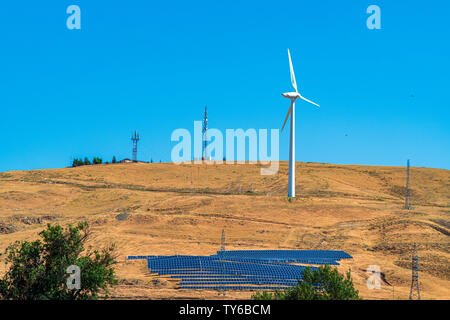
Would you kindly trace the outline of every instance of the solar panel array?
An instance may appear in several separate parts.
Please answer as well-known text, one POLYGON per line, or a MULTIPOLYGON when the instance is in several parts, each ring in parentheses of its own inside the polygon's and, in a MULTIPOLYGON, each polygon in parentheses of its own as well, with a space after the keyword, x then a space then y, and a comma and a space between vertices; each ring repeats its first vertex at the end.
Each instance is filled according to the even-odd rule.
POLYGON ((204 256, 187 256, 183 255, 165 256, 127 256, 128 260, 146 259, 150 272, 180 280, 180 288, 185 289, 239 290, 258 289, 285 289, 296 285, 301 279, 305 266, 289 264, 294 263, 318 265, 338 265, 341 259, 352 259, 350 255, 343 251, 323 250, 238 250, 236 251, 218 251, 216 255, 204 256))

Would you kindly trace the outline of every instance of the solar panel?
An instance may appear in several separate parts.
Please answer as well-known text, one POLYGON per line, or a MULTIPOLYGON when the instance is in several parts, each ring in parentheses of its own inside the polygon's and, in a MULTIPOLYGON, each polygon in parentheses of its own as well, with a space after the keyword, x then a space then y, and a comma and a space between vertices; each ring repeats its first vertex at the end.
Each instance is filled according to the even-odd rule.
POLYGON ((242 290, 265 289, 284 289, 296 285, 301 279, 305 266, 293 265, 288 263, 295 263, 315 265, 339 265, 338 261, 342 259, 352 259, 350 255, 343 251, 327 250, 236 250, 232 251, 218 251, 216 255, 204 256, 188 256, 184 255, 162 256, 149 255, 137 256, 128 256, 127 260, 147 259, 148 270, 152 273, 170 276, 171 278, 180 280, 180 288, 185 289, 242 290))

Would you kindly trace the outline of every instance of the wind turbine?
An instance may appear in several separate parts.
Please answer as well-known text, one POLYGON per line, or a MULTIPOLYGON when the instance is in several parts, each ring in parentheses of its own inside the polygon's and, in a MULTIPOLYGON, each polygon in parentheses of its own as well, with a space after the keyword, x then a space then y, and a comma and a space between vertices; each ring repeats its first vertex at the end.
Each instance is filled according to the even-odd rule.
POLYGON ((283 125, 282 132, 289 116, 291 114, 290 125, 290 138, 289 161, 289 172, 288 193, 288 197, 295 197, 295 102, 297 98, 304 100, 319 107, 319 105, 303 97, 298 91, 295 76, 290 54, 289 49, 288 50, 289 61, 290 67, 290 73, 292 85, 296 92, 291 92, 283 93, 282 96, 290 99, 291 103, 283 125))

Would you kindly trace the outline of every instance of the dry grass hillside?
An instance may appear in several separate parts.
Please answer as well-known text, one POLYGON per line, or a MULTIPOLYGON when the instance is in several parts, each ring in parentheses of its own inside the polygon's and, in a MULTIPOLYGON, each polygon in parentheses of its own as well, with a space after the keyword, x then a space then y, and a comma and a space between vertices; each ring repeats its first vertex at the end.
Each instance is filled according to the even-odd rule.
MULTIPOLYGON (((217 291, 177 290, 177 281, 149 274, 144 261, 125 262, 126 255, 214 254, 219 248, 222 228, 226 233, 227 249, 331 249, 344 250, 353 256, 353 260, 344 260, 339 268, 342 272, 351 269, 355 284, 362 297, 373 299, 408 299, 411 278, 410 259, 412 244, 417 243, 421 264, 421 294, 423 299, 450 299, 449 235, 450 231, 450 171, 426 168, 411 168, 413 207, 411 211, 403 210, 405 187, 405 167, 393 167, 297 163, 296 178, 297 198, 292 201, 286 199, 288 163, 281 163, 279 173, 271 176, 261 176, 258 165, 186 165, 138 163, 88 166, 75 168, 6 172, 0 174, 0 251, 15 240, 34 240, 47 223, 67 224, 85 220, 90 222, 93 235, 89 243, 98 247, 111 242, 116 243, 119 263, 116 269, 121 283, 112 292, 113 298, 152 299, 205 298, 218 299, 217 291), (384 280, 380 290, 369 290, 366 286, 366 268, 371 265, 380 265, 384 280), (121 222, 115 217, 122 212, 130 215, 121 222)), ((227 292, 227 298, 250 298, 251 291, 227 292)), ((1 262, 0 273, 6 270, 1 262)))

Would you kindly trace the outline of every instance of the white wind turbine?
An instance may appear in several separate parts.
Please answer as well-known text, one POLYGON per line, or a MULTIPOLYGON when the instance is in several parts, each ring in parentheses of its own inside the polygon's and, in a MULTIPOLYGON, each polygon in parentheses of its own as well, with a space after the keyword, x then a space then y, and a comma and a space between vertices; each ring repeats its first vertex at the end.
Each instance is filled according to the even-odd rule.
POLYGON ((289 172, 288 193, 288 197, 295 197, 295 102, 297 98, 300 98, 319 107, 319 105, 303 97, 298 91, 294 72, 290 54, 289 49, 288 50, 289 61, 290 67, 290 72, 292 85, 296 92, 291 92, 283 93, 282 96, 291 99, 291 104, 282 127, 282 132, 289 116, 291 114, 290 129, 290 138, 289 161, 289 172))

